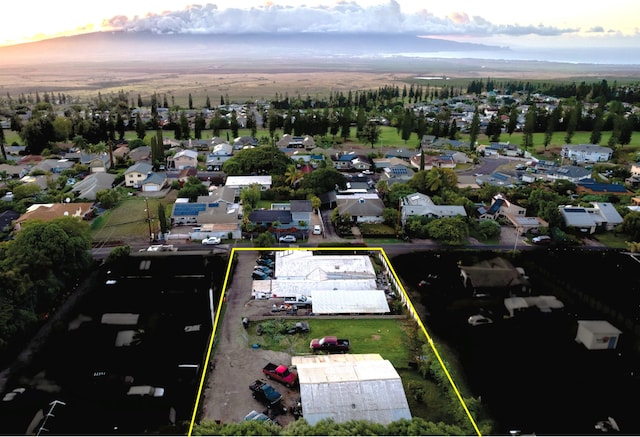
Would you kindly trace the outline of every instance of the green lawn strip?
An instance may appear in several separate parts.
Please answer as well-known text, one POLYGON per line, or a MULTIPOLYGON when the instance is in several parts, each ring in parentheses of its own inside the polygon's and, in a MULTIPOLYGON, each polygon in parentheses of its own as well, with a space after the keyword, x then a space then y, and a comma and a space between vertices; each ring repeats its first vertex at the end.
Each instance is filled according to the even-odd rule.
POLYGON ((248 341, 249 345, 257 344, 264 348, 279 351, 285 351, 294 355, 301 355, 310 354, 309 343, 312 338, 334 335, 340 338, 348 338, 351 343, 351 353, 364 354, 378 353, 385 359, 389 360, 397 368, 407 368, 411 354, 406 345, 398 340, 406 337, 404 328, 408 320, 396 319, 328 319, 312 318, 306 320, 310 327, 310 332, 306 334, 285 335, 279 332, 280 328, 294 324, 298 320, 291 318, 275 318, 270 321, 255 322, 262 324, 265 329, 263 335, 257 336, 255 326, 249 329, 248 341), (270 330, 272 323, 275 329, 270 330))
MULTIPOLYGON (((144 198, 136 197, 121 202, 115 209, 111 209, 99 228, 94 231, 93 238, 94 241, 107 241, 123 237, 139 236, 145 239, 149 234, 149 225, 147 221, 146 203, 144 198)), ((156 218, 159 200, 155 199, 148 199, 149 210, 149 214, 152 218, 156 218)), ((157 220, 151 223, 157 227, 157 220)))

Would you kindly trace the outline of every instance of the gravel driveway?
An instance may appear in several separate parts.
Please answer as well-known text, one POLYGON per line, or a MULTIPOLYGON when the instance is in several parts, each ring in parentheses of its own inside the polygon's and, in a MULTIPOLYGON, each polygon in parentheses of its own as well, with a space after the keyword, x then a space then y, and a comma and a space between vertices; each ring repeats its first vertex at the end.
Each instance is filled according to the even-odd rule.
MULTIPOLYGON (((259 254, 255 251, 236 251, 238 260, 233 278, 225 293, 227 305, 223 320, 218 327, 216 353, 212 352, 212 364, 207 386, 204 391, 203 418, 225 423, 242 421, 245 415, 252 410, 263 411, 265 407, 252 398, 249 385, 257 379, 267 380, 263 377, 262 369, 268 362, 291 365, 291 357, 288 353, 252 348, 248 341, 247 333, 242 324, 242 317, 252 318, 259 316, 266 316, 270 314, 270 301, 255 301, 251 295, 252 280, 251 275, 255 261, 259 254)), ((287 407, 291 407, 299 396, 297 389, 292 390, 274 381, 273 385, 283 396, 287 407)), ((278 422, 284 425, 293 420, 293 416, 289 414, 277 418, 278 422)), ((252 322, 248 329, 255 329, 256 324, 252 322)))

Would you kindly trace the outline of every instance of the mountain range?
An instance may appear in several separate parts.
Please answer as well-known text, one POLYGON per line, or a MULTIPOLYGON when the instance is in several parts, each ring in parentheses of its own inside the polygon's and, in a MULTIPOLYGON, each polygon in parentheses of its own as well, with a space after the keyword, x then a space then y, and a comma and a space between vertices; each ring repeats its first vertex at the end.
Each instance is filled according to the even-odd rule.
POLYGON ((228 60, 278 60, 295 63, 323 59, 371 59, 395 56, 400 53, 426 54, 457 53, 462 57, 471 52, 483 52, 502 53, 510 50, 502 47, 422 37, 408 34, 385 34, 305 33, 285 34, 281 33, 227 34, 159 34, 148 32, 118 32, 98 32, 67 37, 63 37, 11 46, 0 47, 0 55, 5 65, 9 64, 90 62, 139 61, 154 61, 162 60, 184 62, 191 60, 221 59, 228 60))

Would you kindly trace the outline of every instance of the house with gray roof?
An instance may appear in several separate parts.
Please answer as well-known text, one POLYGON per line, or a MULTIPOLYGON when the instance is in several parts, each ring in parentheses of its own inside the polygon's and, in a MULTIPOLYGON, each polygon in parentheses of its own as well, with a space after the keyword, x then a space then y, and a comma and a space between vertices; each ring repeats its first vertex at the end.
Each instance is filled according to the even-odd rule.
POLYGON ((603 229, 607 231, 611 231, 619 224, 623 222, 623 219, 616 209, 613 204, 605 202, 590 202, 593 207, 587 207, 567 205, 561 205, 558 207, 566 226, 570 226, 579 229, 580 231, 592 234, 598 229, 603 229))
POLYGON ((92 173, 82 180, 74 184, 71 191, 80 199, 96 200, 96 194, 100 191, 113 188, 113 184, 116 178, 116 174, 104 173, 92 173))
POLYGON ((152 172, 153 168, 151 164, 144 162, 139 162, 129 167, 124 173, 125 179, 125 186, 132 188, 140 188, 142 182, 147 179, 148 175, 152 172))
POLYGON ((581 180, 587 179, 591 177, 591 171, 584 168, 585 167, 570 165, 568 166, 563 166, 556 168, 549 169, 546 173, 547 178, 551 180, 567 180, 575 183, 581 180))
POLYGON ((401 214, 401 221, 403 226, 406 224, 407 217, 416 216, 420 216, 437 218, 461 216, 466 217, 467 215, 465 208, 459 205, 437 205, 432 201, 430 197, 421 193, 417 192, 402 198, 400 202, 401 214))
POLYGON ((365 196, 352 195, 348 196, 337 196, 336 203, 340 215, 349 215, 354 223, 383 223, 383 218, 382 213, 385 207, 383 201, 375 195, 365 196))
POLYGON ((144 192, 157 192, 162 190, 167 184, 167 175, 163 171, 158 173, 150 173, 146 179, 141 182, 141 190, 144 192))
POLYGON ((575 145, 569 144, 562 145, 561 154, 563 158, 569 159, 578 163, 582 163, 605 162, 610 160, 613 154, 613 150, 608 147, 601 146, 597 144, 579 144, 575 145))

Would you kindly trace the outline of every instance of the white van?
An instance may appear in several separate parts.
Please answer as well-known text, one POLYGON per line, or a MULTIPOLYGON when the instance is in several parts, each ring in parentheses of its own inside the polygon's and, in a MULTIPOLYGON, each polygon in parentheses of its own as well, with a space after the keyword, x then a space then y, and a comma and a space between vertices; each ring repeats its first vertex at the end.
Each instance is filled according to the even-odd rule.
POLYGON ((312 231, 314 235, 320 235, 322 231, 321 230, 321 226, 319 225, 314 225, 313 230, 314 231, 312 231))
POLYGON ((162 397, 164 394, 164 388, 159 387, 155 387, 147 385, 143 385, 139 386, 131 386, 128 391, 126 395, 137 396, 143 396, 162 397))

